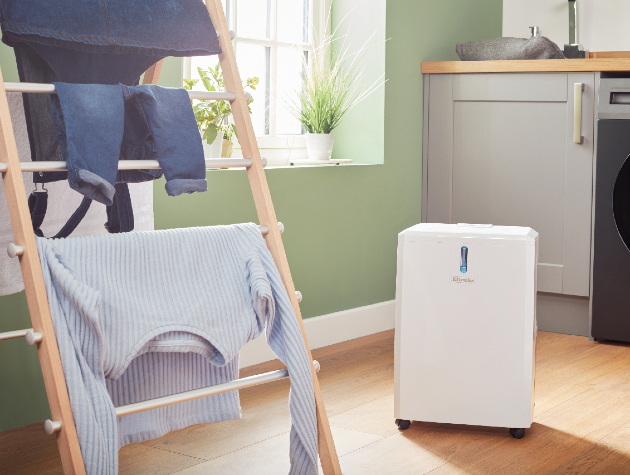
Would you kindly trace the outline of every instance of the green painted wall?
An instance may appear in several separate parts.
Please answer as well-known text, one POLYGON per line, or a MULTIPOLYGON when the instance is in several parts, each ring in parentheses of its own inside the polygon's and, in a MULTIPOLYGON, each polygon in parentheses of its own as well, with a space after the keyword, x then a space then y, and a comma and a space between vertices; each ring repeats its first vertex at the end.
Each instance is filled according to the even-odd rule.
MULTIPOLYGON (((278 217, 287 226, 283 237, 296 286, 305 295, 301 307, 305 318, 394 299, 397 233, 420 221, 422 129, 422 76, 420 70, 422 61, 457 59, 454 49, 457 42, 501 36, 502 0, 388 0, 387 5, 387 31, 386 62, 385 127, 385 163, 381 165, 269 169, 267 175, 278 217)), ((165 194, 162 181, 155 183, 155 228, 181 227, 256 221, 255 211, 245 172, 226 170, 208 172, 209 193, 171 198, 165 194)), ((49 415, 39 367, 34 349, 19 341, 0 343, 0 431, 45 419, 49 415)), ((23 294, 0 298, 0 331, 27 328, 30 324, 23 294)), ((174 85, 180 78, 179 61, 171 59, 162 72, 163 85, 174 85)), ((13 60, 0 49, 0 65, 3 69, 14 68, 13 60)))
POLYGON ((2 69, 3 80, 7 82, 19 82, 19 78, 14 54, 13 49, 0 42, 0 66, 2 69))

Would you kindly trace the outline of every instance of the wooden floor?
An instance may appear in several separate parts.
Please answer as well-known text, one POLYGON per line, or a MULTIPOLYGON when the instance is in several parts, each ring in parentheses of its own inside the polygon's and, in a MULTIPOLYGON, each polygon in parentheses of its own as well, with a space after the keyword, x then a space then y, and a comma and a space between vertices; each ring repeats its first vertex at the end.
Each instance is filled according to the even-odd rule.
MULTIPOLYGON (((591 343, 586 338, 541 332, 537 337, 536 421, 523 440, 512 439, 505 429, 414 423, 408 431, 398 432, 393 419, 393 331, 383 333, 314 351, 314 355, 322 364, 320 379, 344 474, 436 474, 630 474, 630 345, 591 343)), ((120 452, 120 474, 253 474, 260 475, 288 473, 289 418, 287 400, 289 385, 287 380, 240 391, 244 416, 242 420, 194 426, 168 434, 162 438, 124 447, 120 452)), ((0 473, 23 474, 62 474, 54 439, 45 435, 41 424, 0 433, 0 473)), ((267 363, 241 372, 241 377, 276 368, 276 363, 267 363)))

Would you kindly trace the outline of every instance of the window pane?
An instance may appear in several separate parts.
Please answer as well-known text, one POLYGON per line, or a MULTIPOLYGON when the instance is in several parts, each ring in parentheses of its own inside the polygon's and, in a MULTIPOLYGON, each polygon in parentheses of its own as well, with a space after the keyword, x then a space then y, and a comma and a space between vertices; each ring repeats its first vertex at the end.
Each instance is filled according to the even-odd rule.
POLYGON ((291 134, 302 134, 301 124, 289 112, 287 108, 288 104, 292 104, 296 97, 296 92, 301 90, 302 84, 301 76, 303 69, 303 58, 304 53, 298 47, 278 48, 277 53, 277 74, 276 79, 277 91, 276 120, 277 134, 282 135, 291 134))
POLYGON ((277 38, 279 42, 302 43, 308 43, 309 4, 309 0, 277 0, 277 13, 278 25, 277 38))
POLYGON ((239 42, 236 49, 237 64, 240 72, 241 78, 244 82, 250 77, 259 77, 259 83, 254 91, 247 89, 245 90, 253 94, 254 101, 251 105, 253 126, 256 135, 268 134, 268 118, 269 88, 268 84, 269 80, 269 48, 257 45, 239 42))
POLYGON ((237 36, 241 37, 257 39, 267 39, 271 37, 270 10, 270 4, 271 0, 237 0, 237 36))

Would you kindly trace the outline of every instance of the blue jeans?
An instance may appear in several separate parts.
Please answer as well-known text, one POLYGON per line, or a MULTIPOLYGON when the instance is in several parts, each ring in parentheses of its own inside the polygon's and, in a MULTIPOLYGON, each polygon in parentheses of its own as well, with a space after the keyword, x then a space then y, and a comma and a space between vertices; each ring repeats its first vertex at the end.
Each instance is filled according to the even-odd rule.
MULTIPOLYGON (((134 86, 55 83, 57 95, 52 102, 53 116, 62 154, 67 161, 69 185, 87 197, 110 206, 114 197, 119 158, 122 151, 133 158, 157 159, 167 180, 165 188, 170 196, 207 190, 205 163, 202 143, 188 94, 185 90, 177 88, 164 88, 153 85, 134 86), (136 127, 140 122, 144 127, 136 127), (146 135, 141 133, 146 128, 146 135)), ((159 173, 159 171, 147 170, 139 173, 159 173)))

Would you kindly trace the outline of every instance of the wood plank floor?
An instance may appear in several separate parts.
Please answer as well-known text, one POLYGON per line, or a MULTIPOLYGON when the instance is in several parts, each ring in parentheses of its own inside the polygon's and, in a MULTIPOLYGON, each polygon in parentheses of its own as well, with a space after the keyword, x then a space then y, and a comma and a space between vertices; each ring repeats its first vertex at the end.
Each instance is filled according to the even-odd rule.
MULTIPOLYGON (((379 334, 313 351, 322 366, 320 380, 344 474, 428 474, 554 474, 630 474, 630 345, 589 342, 587 338, 540 332, 537 338, 536 421, 523 440, 512 439, 505 429, 420 423, 414 422, 409 430, 399 433, 393 421, 393 331, 379 334)), ((243 420, 192 426, 157 439, 127 446, 120 450, 120 474, 246 474, 267 475, 288 473, 289 416, 287 403, 289 381, 281 381, 241 391, 243 420)), ((0 473, 23 474, 62 474, 54 438, 45 435, 40 423, 0 434, 0 473)), ((279 368, 278 362, 272 362, 241 370, 241 377, 279 368)))

